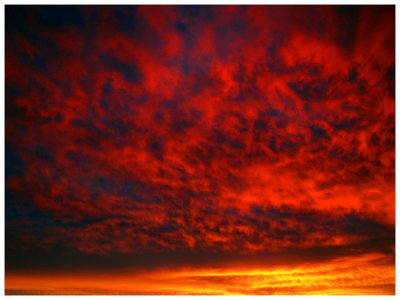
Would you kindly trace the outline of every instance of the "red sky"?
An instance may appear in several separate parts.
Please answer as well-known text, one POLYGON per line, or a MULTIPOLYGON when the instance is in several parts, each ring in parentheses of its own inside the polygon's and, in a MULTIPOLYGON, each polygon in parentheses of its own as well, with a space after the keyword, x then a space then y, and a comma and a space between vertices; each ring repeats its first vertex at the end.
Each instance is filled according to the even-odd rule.
POLYGON ((6 155, 5 206, 6 294, 394 294, 395 164, 395 65, 394 6, 290 6, 6 6, 5 51, 5 145, 6 155))

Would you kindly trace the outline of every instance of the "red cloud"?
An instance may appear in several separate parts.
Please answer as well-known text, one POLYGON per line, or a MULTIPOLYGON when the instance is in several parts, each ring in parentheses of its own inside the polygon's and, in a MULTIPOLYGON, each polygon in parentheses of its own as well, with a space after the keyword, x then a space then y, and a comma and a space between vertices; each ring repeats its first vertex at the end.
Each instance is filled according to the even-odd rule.
POLYGON ((351 254, 377 252, 392 257, 394 244, 394 112, 394 7, 278 6, 141 6, 137 7, 72 7, 62 17, 44 7, 7 7, 6 54, 6 245, 12 251, 41 248, 40 253, 54 253, 57 245, 65 253, 112 256, 170 252, 218 255, 236 253, 250 258, 260 254, 337 249, 337 257, 346 247, 351 254), (29 15, 22 31, 13 20, 21 18, 20 14, 29 15))

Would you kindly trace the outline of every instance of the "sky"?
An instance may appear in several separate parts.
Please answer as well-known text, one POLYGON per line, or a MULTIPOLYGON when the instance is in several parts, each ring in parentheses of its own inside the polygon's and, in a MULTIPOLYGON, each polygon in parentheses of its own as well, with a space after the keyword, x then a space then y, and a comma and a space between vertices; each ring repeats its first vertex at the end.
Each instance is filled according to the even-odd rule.
POLYGON ((319 294, 395 294, 395 6, 85 6, 7 6, 5 15, 5 294, 250 294, 319 294))

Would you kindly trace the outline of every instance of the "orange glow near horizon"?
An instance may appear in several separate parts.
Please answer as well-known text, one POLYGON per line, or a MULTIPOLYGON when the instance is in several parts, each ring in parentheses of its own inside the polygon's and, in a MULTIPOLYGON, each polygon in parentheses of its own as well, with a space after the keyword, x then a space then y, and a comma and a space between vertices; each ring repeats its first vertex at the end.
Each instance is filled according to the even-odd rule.
POLYGON ((6 274, 6 294, 34 294, 67 295, 91 294, 106 295, 112 294, 163 295, 173 294, 182 295, 308 295, 393 295, 395 291, 395 267, 390 264, 383 265, 380 263, 387 258, 380 254, 370 254, 355 258, 351 257, 344 257, 321 264, 309 264, 301 266, 264 269, 228 268, 214 269, 193 269, 140 271, 136 272, 127 270, 114 274, 101 274, 97 273, 87 274, 6 274))

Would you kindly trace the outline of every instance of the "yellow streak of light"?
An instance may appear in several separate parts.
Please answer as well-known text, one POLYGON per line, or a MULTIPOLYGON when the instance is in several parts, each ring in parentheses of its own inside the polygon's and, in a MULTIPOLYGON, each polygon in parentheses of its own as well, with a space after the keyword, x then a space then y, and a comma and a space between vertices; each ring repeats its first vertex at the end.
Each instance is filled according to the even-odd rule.
POLYGON ((168 269, 137 272, 126 270, 117 274, 33 274, 29 275, 25 274, 6 273, 6 294, 150 294, 178 294, 191 295, 195 294, 212 295, 249 295, 253 294, 300 295, 368 295, 395 294, 395 264, 388 263, 387 257, 380 254, 370 254, 357 257, 346 257, 323 263, 305 264, 294 267, 287 266, 279 268, 249 269, 244 266, 218 269, 187 269, 173 270, 168 269))

